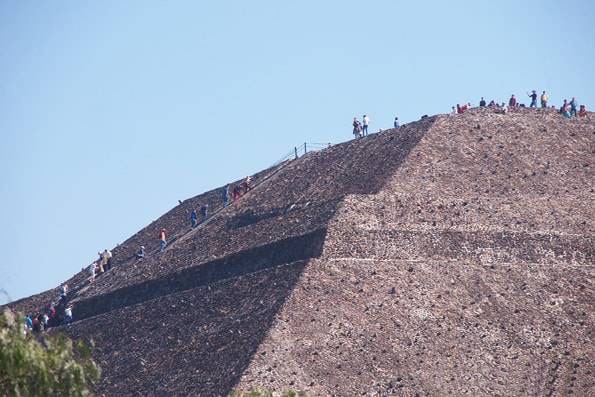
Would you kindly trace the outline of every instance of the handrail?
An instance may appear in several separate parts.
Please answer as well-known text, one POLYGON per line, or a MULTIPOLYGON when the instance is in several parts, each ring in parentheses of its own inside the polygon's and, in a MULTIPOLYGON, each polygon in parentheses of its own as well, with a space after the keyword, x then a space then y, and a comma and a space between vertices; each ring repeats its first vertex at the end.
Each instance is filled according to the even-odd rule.
MULTIPOLYGON (((272 165, 277 167, 275 170, 258 181, 246 194, 254 190, 275 175, 293 160, 305 155, 310 151, 316 151, 323 150, 331 146, 331 143, 305 142, 295 146, 272 165)), ((233 202, 228 205, 215 210, 209 217, 195 227, 185 232, 176 234, 167 245, 164 251, 171 249, 179 242, 184 240, 190 235, 201 229, 217 218, 218 215, 233 204, 233 202)), ((67 294, 67 302, 75 299, 86 285, 89 278, 83 276, 83 280, 75 285, 69 287, 67 294)), ((57 308, 61 306, 62 298, 60 296, 55 300, 52 299, 50 303, 57 308)), ((159 247, 146 253, 145 257, 149 257, 161 251, 159 247)), ((118 265, 123 265, 131 259, 135 258, 134 254, 133 256, 118 265)), ((86 267, 81 271, 86 273, 86 267)))

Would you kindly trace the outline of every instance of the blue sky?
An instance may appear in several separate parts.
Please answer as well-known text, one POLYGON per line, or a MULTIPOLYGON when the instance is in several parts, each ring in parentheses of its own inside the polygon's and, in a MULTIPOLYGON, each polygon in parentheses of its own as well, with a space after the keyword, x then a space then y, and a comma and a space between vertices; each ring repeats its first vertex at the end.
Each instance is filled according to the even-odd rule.
POLYGON ((269 166, 299 142, 339 142, 351 138, 351 118, 367 113, 372 118, 371 129, 388 128, 397 114, 404 123, 424 115, 446 112, 457 102, 478 102, 480 96, 504 102, 513 92, 520 96, 532 89, 549 91, 554 105, 574 95, 591 110, 595 105, 594 72, 595 3, 584 1, 416 1, 220 1, 63 1, 41 2, 7 0, 0 3, 0 205, 3 259, 0 263, 0 284, 14 300, 55 286, 93 260, 97 251, 119 243, 182 200, 269 166))

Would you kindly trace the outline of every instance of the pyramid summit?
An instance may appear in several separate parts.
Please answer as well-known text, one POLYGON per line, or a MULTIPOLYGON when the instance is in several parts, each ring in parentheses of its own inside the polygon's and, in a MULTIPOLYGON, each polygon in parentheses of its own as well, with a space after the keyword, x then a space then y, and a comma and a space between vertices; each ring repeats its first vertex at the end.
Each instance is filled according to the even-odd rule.
MULTIPOLYGON (((114 249, 112 269, 88 284, 85 270, 68 279, 75 322, 58 328, 72 337, 95 341, 94 357, 104 371, 96 392, 101 395, 226 395, 235 389, 302 390, 311 395, 591 395, 594 366, 593 342, 595 289, 593 282, 594 258, 593 162, 595 127, 592 113, 582 118, 564 119, 554 110, 518 109, 504 115, 484 107, 453 116, 438 115, 286 161, 252 176, 254 188, 226 208, 221 201, 221 187, 184 201, 114 249), (190 228, 190 212, 208 203, 210 216, 200 227, 190 228), (159 230, 166 228, 169 240, 164 252, 159 252, 159 230), (140 260, 134 254, 142 244, 148 253, 140 260)), ((8 305, 24 312, 37 310, 56 296, 54 289, 8 305)))

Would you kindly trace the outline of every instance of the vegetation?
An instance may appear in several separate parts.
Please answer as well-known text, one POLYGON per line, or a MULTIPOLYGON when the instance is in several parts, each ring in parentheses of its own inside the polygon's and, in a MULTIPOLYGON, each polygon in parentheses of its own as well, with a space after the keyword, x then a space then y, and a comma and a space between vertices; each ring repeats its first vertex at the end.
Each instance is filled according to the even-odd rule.
POLYGON ((63 334, 49 335, 45 334, 40 336, 26 332, 22 321, 11 312, 7 309, 0 317, 0 395, 5 396, 86 396, 92 394, 91 389, 92 385, 100 379, 100 369, 92 360, 90 348, 81 341, 75 343, 63 334))

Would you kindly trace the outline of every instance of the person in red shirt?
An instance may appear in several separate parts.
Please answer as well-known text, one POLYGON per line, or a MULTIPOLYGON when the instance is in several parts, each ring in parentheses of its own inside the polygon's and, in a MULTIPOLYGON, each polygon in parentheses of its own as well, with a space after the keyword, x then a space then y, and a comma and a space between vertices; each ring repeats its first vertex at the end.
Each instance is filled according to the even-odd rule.
POLYGON ((160 252, 162 252, 164 251, 166 246, 167 246, 166 233, 166 229, 162 228, 159 233, 160 247, 160 252))

